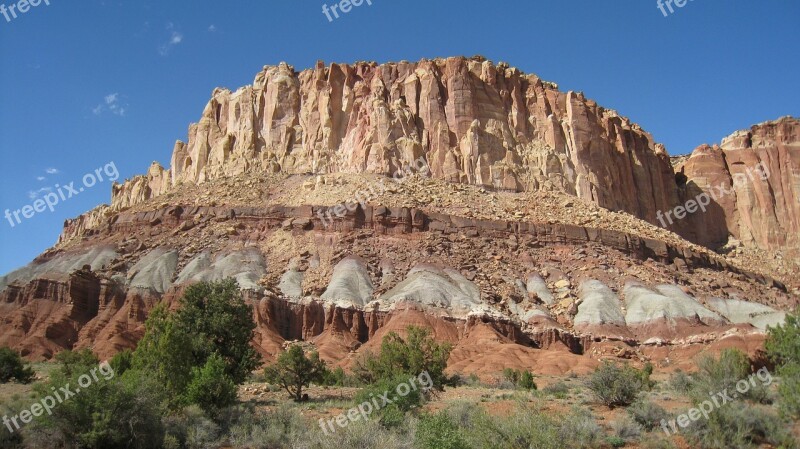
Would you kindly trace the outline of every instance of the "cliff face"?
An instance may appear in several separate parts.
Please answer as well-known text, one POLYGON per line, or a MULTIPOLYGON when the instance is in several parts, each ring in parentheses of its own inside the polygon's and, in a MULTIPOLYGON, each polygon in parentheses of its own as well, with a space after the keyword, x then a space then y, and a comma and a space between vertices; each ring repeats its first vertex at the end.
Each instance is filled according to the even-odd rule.
POLYGON ((754 126, 749 130, 739 131, 723 140, 720 146, 702 146, 696 149, 689 158, 677 166, 677 170, 683 172, 687 179, 684 196, 689 198, 704 194, 712 197, 712 205, 706 213, 697 215, 688 237, 703 245, 715 246, 726 241, 728 233, 745 244, 768 250, 800 248, 800 120, 788 117, 754 126))
POLYGON ((450 58, 391 64, 319 65, 314 69, 297 72, 287 64, 263 68, 252 85, 235 91, 216 89, 199 122, 190 126, 188 142, 176 142, 169 170, 154 163, 146 176, 136 178, 114 189, 112 206, 126 207, 159 195, 181 183, 199 183, 222 176, 257 170, 291 173, 375 173, 389 176, 423 156, 435 178, 503 190, 558 189, 613 210, 622 210, 654 223, 656 211, 670 209, 677 201, 673 174, 667 154, 650 136, 628 120, 575 92, 559 92, 556 86, 501 63, 497 65, 481 59, 450 58))
POLYGON ((264 68, 252 84, 237 91, 215 90, 198 123, 190 126, 188 142, 176 142, 168 170, 154 162, 146 174, 113 186, 112 202, 66 222, 58 244, 30 264, 0 278, 0 344, 12 346, 32 358, 48 358, 64 348, 90 347, 103 357, 136 345, 148 313, 160 300, 173 304, 188 284, 234 277, 253 307, 257 330, 253 345, 271 357, 290 339, 313 341, 325 358, 345 366, 361 351, 375 348, 383 334, 414 324, 430 326, 438 339, 452 342, 451 370, 486 373, 509 364, 547 374, 588 368, 605 356, 652 360, 667 366, 688 361, 701 350, 735 346, 753 352, 760 348, 765 327, 784 321, 784 311, 798 305, 796 270, 715 254, 655 225, 662 214, 706 194, 706 210, 669 223, 669 227, 687 239, 712 247, 728 242, 729 235, 761 249, 797 248, 800 231, 800 121, 786 118, 734 134, 718 147, 704 146, 674 162, 678 177, 664 148, 633 123, 574 92, 560 93, 556 86, 501 63, 496 65, 477 57, 424 60, 418 63, 331 65, 298 72, 286 64, 264 68), (396 184, 384 177, 424 160, 427 174, 413 173, 396 184))

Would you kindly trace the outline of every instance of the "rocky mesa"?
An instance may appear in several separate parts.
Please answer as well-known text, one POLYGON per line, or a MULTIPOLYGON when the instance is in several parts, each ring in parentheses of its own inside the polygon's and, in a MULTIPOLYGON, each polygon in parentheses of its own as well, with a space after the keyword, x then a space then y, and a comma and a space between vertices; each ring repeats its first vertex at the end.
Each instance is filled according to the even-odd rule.
POLYGON ((176 142, 168 170, 155 162, 146 173, 113 187, 112 201, 66 223, 58 244, 27 265, 0 278, 0 344, 13 346, 32 358, 48 358, 64 348, 89 347, 103 357, 136 345, 149 311, 161 300, 174 304, 187 284, 234 277, 253 308, 258 327, 254 346, 269 359, 290 339, 312 342, 324 358, 345 367, 387 333, 415 323, 433 328, 436 338, 454 343, 449 368, 455 372, 488 374, 508 366, 553 374, 587 371, 606 356, 652 362, 662 369, 684 368, 696 353, 738 347, 757 357, 767 326, 782 322, 786 311, 798 305, 798 264, 791 259, 797 245, 800 186, 799 120, 786 118, 734 134, 718 147, 700 147, 689 157, 673 162, 663 147, 637 125, 575 92, 560 92, 555 84, 477 56, 416 62, 333 64, 298 72, 286 64, 264 68, 250 85, 233 92, 218 88, 185 142, 176 142), (658 215, 722 184, 732 193, 709 200, 708 210, 660 228, 658 215), (742 243, 735 251, 723 250, 735 240, 742 243), (780 251, 781 259, 766 256, 765 250, 780 251))

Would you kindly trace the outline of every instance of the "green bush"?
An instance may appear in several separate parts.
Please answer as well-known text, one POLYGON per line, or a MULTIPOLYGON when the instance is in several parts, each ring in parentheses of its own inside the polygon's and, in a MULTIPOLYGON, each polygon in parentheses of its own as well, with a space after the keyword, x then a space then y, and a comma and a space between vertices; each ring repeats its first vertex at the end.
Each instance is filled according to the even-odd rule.
POLYGON ((711 412, 708 419, 702 418, 693 422, 685 429, 685 433, 689 440, 697 447, 701 449, 750 449, 765 444, 786 448, 796 447, 790 432, 790 424, 759 406, 750 406, 746 401, 733 404, 727 404, 711 412))
POLYGON ((527 370, 522 371, 509 368, 505 368, 503 371, 503 377, 505 381, 511 384, 515 388, 520 388, 526 390, 536 390, 537 386, 534 380, 533 374, 527 370))
POLYGON ((381 346, 379 355, 367 354, 357 361, 355 373, 364 383, 373 383, 381 379, 391 378, 399 374, 410 376, 417 376, 426 371, 431 378, 435 389, 442 390, 445 385, 450 384, 450 379, 443 373, 452 347, 449 343, 438 343, 432 338, 430 330, 410 325, 407 329, 407 335, 405 339, 393 332, 384 337, 381 346))
POLYGON ((336 367, 335 369, 327 371, 325 377, 322 381, 322 385, 328 386, 351 387, 357 387, 363 385, 357 377, 346 373, 341 367, 336 367))
POLYGON ((551 395, 559 399, 563 399, 566 398, 571 388, 563 381, 559 381, 550 385, 549 385, 542 390, 545 394, 551 395))
POLYGON ((216 418, 219 414, 220 409, 235 404, 237 396, 237 387, 225 372, 226 364, 218 354, 212 354, 202 368, 193 368, 192 379, 187 387, 186 396, 189 403, 196 404, 206 412, 208 416, 216 418))
POLYGON ((600 447, 603 443, 601 430, 589 410, 576 408, 566 414, 554 416, 552 411, 543 410, 538 403, 519 402, 513 412, 507 416, 492 416, 476 405, 464 402, 455 404, 445 410, 450 418, 450 422, 458 427, 469 447, 484 449, 532 448, 541 449, 582 449, 600 447))
POLYGON ((31 367, 26 367, 23 360, 19 354, 8 347, 2 347, 0 350, 0 383, 7 383, 13 380, 20 383, 26 384, 31 382, 34 377, 34 373, 31 367))
POLYGON ((117 376, 121 376, 128 370, 132 368, 133 364, 133 351, 127 349, 113 356, 109 363, 113 369, 117 376))
POLYGON ((779 367, 778 372, 781 377, 778 386, 778 395, 780 399, 778 403, 781 411, 784 416, 795 419, 800 419, 800 364, 793 363, 779 367))
MULTIPOLYGON (((728 392, 732 394, 736 391, 737 382, 748 379, 752 372, 750 361, 744 353, 736 349, 729 349, 721 352, 719 358, 708 356, 701 357, 697 363, 698 371, 692 377, 689 395, 696 401, 702 402, 707 399, 710 392, 728 392)), ((746 393, 739 393, 740 398, 750 399, 759 402, 768 402, 768 392, 761 382, 756 382, 755 386, 751 385, 746 393)))
POLYGON ((590 449, 598 446, 600 442, 602 434, 602 430, 597 423, 590 410, 576 407, 567 415, 560 422, 559 436, 561 441, 569 442, 569 447, 575 449, 590 449))
POLYGON ((99 364, 99 359, 94 355, 90 349, 86 348, 78 351, 67 350, 60 352, 54 357, 55 361, 59 363, 61 372, 67 377, 84 374, 99 364))
POLYGON ((421 418, 417 427, 416 440, 418 447, 422 449, 470 449, 470 446, 465 439, 460 428, 454 423, 448 414, 441 412, 433 415, 426 415, 421 418))
MULTIPOLYGON (((83 449, 160 448, 163 440, 163 430, 161 418, 166 412, 161 407, 164 398, 158 394, 160 390, 151 379, 128 372, 124 377, 102 377, 87 388, 81 388, 80 392, 52 409, 52 415, 45 414, 38 418, 25 429, 26 443, 34 447, 45 448, 78 447, 83 449)), ((36 386, 35 390, 40 397, 52 394, 52 390, 67 385, 78 385, 78 377, 85 374, 75 363, 68 363, 69 368, 63 367, 53 372, 49 381, 36 386)), ((64 360, 77 361, 74 355, 65 356, 64 360)))
POLYGON ((220 442, 222 435, 222 429, 204 413, 202 409, 196 405, 191 405, 177 413, 172 414, 164 420, 166 430, 165 443, 177 448, 198 449, 216 449, 220 447, 220 442))
POLYGON ((614 437, 618 438, 625 442, 633 442, 639 439, 642 433, 643 427, 627 415, 624 415, 611 423, 611 428, 614 437))
POLYGON ((275 449, 291 448, 316 449, 370 449, 374 448, 387 449, 414 449, 414 420, 407 423, 407 433, 402 433, 398 430, 386 428, 376 421, 372 420, 354 422, 348 426, 333 433, 326 433, 320 430, 307 432, 295 440, 292 446, 274 446, 275 449))
POLYGON ((507 381, 516 386, 518 384, 520 376, 520 371, 510 368, 505 368, 502 373, 503 379, 507 381))
POLYGON ((314 351, 307 356, 303 348, 299 345, 292 345, 287 350, 280 354, 276 362, 265 369, 265 376, 268 382, 280 385, 298 402, 303 400, 302 390, 313 382, 322 383, 329 375, 325 363, 319 358, 319 354, 314 351))
POLYGON ((382 379, 377 382, 362 389, 355 397, 354 401, 357 405, 366 402, 372 402, 374 398, 378 398, 378 404, 382 404, 381 396, 387 397, 392 403, 383 407, 379 410, 374 411, 372 417, 379 417, 380 422, 388 427, 398 427, 405 419, 407 413, 422 406, 425 400, 425 395, 415 377, 414 381, 416 386, 410 389, 409 393, 402 397, 397 391, 399 385, 404 384, 410 386, 410 376, 402 375, 397 375, 388 379, 382 379))
POLYGON ((623 447, 626 445, 626 440, 620 437, 614 436, 609 436, 606 440, 608 444, 612 447, 616 448, 623 447))
POLYGON ((776 365, 776 374, 781 377, 778 389, 780 399, 779 404, 781 411, 785 416, 800 419, 800 308, 792 314, 788 314, 784 325, 768 328, 768 336, 765 346, 768 356, 776 365))
POLYGON ((676 370, 670 377, 668 384, 670 388, 675 392, 681 394, 688 394, 692 387, 692 377, 681 370, 676 370))
POLYGON ((640 398, 628 407, 626 411, 633 420, 647 431, 651 431, 661 426, 661 421, 670 419, 670 414, 662 407, 645 398, 640 398))
MULTIPOLYGON (((260 363, 258 355, 250 344, 255 326, 251 307, 245 303, 235 280, 229 279, 219 282, 194 284, 187 289, 180 301, 180 308, 174 313, 170 313, 165 304, 158 305, 150 314, 145 324, 146 331, 132 357, 131 369, 145 372, 159 383, 166 394, 170 409, 174 411, 181 409, 200 396, 195 391, 191 397, 187 396, 189 386, 196 381, 197 371, 206 367, 210 358, 216 354, 223 363, 224 375, 236 385, 243 383, 260 363)), ((231 404, 229 396, 219 396, 219 402, 212 407, 219 409, 231 404)), ((206 396, 204 408, 211 410, 210 397, 206 396)), ((225 386, 223 382, 217 384, 218 388, 225 386)))
POLYGON ((234 448, 265 449, 291 448, 295 447, 293 443, 302 437, 304 438, 309 434, 308 423, 303 420, 296 410, 287 406, 283 406, 269 412, 255 411, 252 407, 231 409, 232 415, 227 436, 228 441, 234 448))
POLYGON ((533 379, 533 376, 531 372, 526 370, 522 372, 519 383, 519 387, 528 390, 537 390, 537 386, 533 379))
POLYGON ((598 401, 611 408, 630 405, 644 388, 642 372, 626 364, 622 365, 606 361, 591 375, 587 383, 587 387, 592 391, 598 401))

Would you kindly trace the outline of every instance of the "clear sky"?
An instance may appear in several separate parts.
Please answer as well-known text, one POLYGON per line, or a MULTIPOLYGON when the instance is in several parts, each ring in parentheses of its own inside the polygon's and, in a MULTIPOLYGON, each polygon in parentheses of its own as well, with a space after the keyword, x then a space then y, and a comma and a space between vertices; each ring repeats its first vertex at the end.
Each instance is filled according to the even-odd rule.
MULTIPOLYGON (((0 213, 28 205, 63 186, 113 162, 122 179, 144 172, 154 159, 167 166, 175 139, 185 140, 188 123, 197 120, 216 85, 234 89, 250 83, 263 65, 286 61, 301 70, 317 62, 391 61, 480 54, 496 62, 502 61, 559 84, 562 90, 577 90, 639 123, 673 154, 685 154, 701 143, 714 143, 735 130, 786 115, 800 116, 800 32, 800 3, 795 0, 692 0, 665 18, 654 0, 485 0, 371 0, 330 22, 321 8, 333 0, 129 0, 41 0, 41 5, 0 18, 0 213)), ((0 215, 0 275, 26 263, 55 242, 65 220, 110 200, 110 182, 104 181, 55 206, 12 225, 0 215)), ((8 8, 17 1, 0 0, 8 8)))

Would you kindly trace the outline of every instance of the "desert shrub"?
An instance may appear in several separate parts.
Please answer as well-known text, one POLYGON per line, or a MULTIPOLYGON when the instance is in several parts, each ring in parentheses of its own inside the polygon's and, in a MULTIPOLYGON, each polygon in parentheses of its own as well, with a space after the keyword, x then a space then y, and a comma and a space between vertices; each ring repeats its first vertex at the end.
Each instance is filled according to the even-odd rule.
POLYGON ((612 422, 610 426, 614 437, 618 438, 626 442, 633 442, 639 439, 643 430, 642 426, 627 415, 624 415, 612 422))
POLYGON ((655 384, 655 382, 651 380, 651 376, 653 372, 654 368, 653 364, 650 362, 646 362, 642 369, 643 370, 638 370, 639 375, 642 386, 644 389, 649 390, 653 388, 655 384))
POLYGON ((362 384, 357 377, 346 373, 340 366, 332 370, 327 370, 323 380, 322 380, 321 384, 325 386, 354 387, 362 386, 362 384))
POLYGON ((65 350, 59 353, 54 357, 55 361, 60 365, 59 368, 63 375, 67 377, 83 374, 95 367, 99 364, 99 359, 93 354, 91 350, 86 348, 78 351, 65 350))
POLYGON ((796 419, 800 418, 800 308, 793 313, 786 316, 785 323, 781 326, 768 328, 768 336, 765 346, 768 356, 776 365, 776 374, 781 377, 778 389, 780 399, 779 404, 781 411, 785 416, 792 417, 796 419))
POLYGON ((474 403, 463 401, 455 401, 448 406, 445 410, 455 424, 463 428, 471 428, 486 420, 486 412, 482 407, 474 403))
MULTIPOLYGON (((750 376, 754 376, 749 360, 744 353, 736 349, 726 349, 720 353, 719 358, 707 356, 698 359, 697 364, 698 371, 692 375, 690 379, 687 393, 696 404, 709 399, 709 393, 724 393, 735 394, 737 382, 750 380, 750 376)), ((772 377, 768 371, 764 370, 759 373, 758 378, 750 382, 746 392, 736 392, 739 398, 766 404, 771 401, 769 391, 764 381, 772 382, 772 377), (765 379, 761 374, 769 374, 765 379)))
MULTIPOLYGON (((4 416, 11 417, 16 416, 23 410, 28 408, 30 404, 26 401, 23 401, 18 395, 14 395, 8 400, 0 401, 0 416, 4 416)), ((23 434, 15 429, 11 433, 5 425, 0 425, 0 447, 14 449, 21 448, 23 441, 23 434)))
POLYGON ((569 447, 576 449, 588 449, 598 446, 601 440, 602 432, 590 410, 582 408, 573 408, 572 412, 564 417, 560 424, 559 435, 561 441, 569 442, 569 447))
MULTIPOLYGON (((159 394, 160 390, 150 378, 129 371, 123 377, 99 376, 99 380, 52 409, 52 415, 43 415, 30 424, 26 436, 27 444, 40 448, 78 447, 83 449, 160 448, 164 436, 161 418, 166 412, 161 406, 164 398, 159 394)), ((68 385, 78 385, 78 376, 85 374, 74 364, 68 364, 72 368, 55 370, 48 382, 36 386, 35 391, 42 397, 52 394, 53 389, 68 385), (68 370, 72 376, 66 376, 68 370)))
POLYGON ((452 386, 463 386, 478 387, 482 385, 481 379, 476 373, 471 373, 468 377, 462 373, 456 373, 450 377, 449 381, 452 386))
POLYGON ((627 413, 635 422, 646 430, 651 431, 661 426, 661 421, 670 419, 670 414, 664 408, 645 398, 639 398, 626 409, 627 413))
POLYGON ((257 411, 251 406, 240 406, 227 409, 228 418, 224 421, 227 429, 226 438, 234 448, 260 449, 268 449, 293 448, 293 442, 301 436, 308 434, 308 425, 295 409, 284 405, 272 411, 257 411))
POLYGON ((609 446, 616 448, 623 447, 627 444, 626 443, 625 439, 615 436, 610 436, 606 438, 606 442, 607 442, 609 446))
POLYGON ((781 377, 778 386, 778 395, 780 399, 778 403, 781 411, 784 416, 795 419, 800 419, 800 364, 793 363, 779 367, 778 372, 781 377))
POLYGON ((469 431, 468 440, 475 448, 490 449, 522 448, 557 449, 564 447, 559 434, 559 426, 550 414, 544 411, 536 404, 520 403, 512 414, 506 417, 496 417, 476 411, 471 418, 475 424, 469 431))
POLYGON ((707 419, 702 418, 692 422, 685 430, 686 437, 700 449, 749 449, 765 444, 787 448, 796 447, 791 435, 789 424, 760 406, 750 406, 745 402, 734 404, 727 404, 712 411, 707 419))
POLYGON ((543 410, 539 404, 520 401, 513 412, 507 416, 492 416, 478 405, 467 402, 455 402, 441 413, 447 415, 448 419, 439 422, 443 429, 442 434, 448 436, 454 427, 464 439, 455 443, 465 442, 466 447, 486 449, 530 448, 543 449, 575 449, 600 447, 602 434, 600 429, 589 410, 576 408, 564 416, 553 416, 552 412, 543 410))
MULTIPOLYGON (((375 448, 388 449, 414 449, 414 421, 407 422, 407 428, 402 431, 387 429, 375 420, 353 422, 345 428, 338 429, 334 432, 325 433, 321 430, 307 432, 296 439, 290 447, 294 449, 371 449, 375 448)), ((276 449, 283 449, 283 447, 276 447, 276 449)))
POLYGON ((545 394, 551 395, 559 399, 563 399, 566 398, 571 388, 563 381, 559 381, 550 385, 549 385, 542 390, 545 394))
POLYGON ((469 449, 470 447, 463 435, 461 429, 455 424, 450 416, 445 412, 441 412, 433 415, 425 415, 421 417, 417 428, 416 437, 416 441, 419 448, 424 449, 469 449))
POLYGON ((505 368, 502 373, 502 376, 504 380, 516 386, 519 381, 520 375, 520 371, 510 368, 505 368))
MULTIPOLYGON (((245 303, 235 280, 230 279, 218 282, 201 282, 188 287, 180 301, 180 308, 172 314, 164 304, 157 306, 150 314, 145 324, 146 331, 132 357, 131 369, 140 371, 155 379, 166 395, 170 409, 178 411, 199 397, 196 390, 191 397, 187 396, 189 386, 198 382, 211 358, 217 357, 217 362, 212 362, 206 373, 213 371, 218 374, 218 361, 222 361, 224 376, 217 375, 216 387, 224 387, 227 383, 221 379, 225 377, 236 385, 243 383, 260 363, 260 358, 250 344, 255 326, 251 307, 245 303)), ((203 405, 207 410, 222 408, 230 404, 230 395, 222 395, 216 400, 210 396, 205 397, 203 405)), ((203 382, 211 380, 206 377, 203 382)))
POLYGON ((220 426, 210 419, 200 407, 196 405, 191 405, 177 413, 172 414, 164 419, 164 423, 166 430, 165 443, 175 447, 190 449, 215 449, 220 446, 219 441, 221 437, 221 431, 220 426))
POLYGON ((521 373, 520 378, 518 385, 521 388, 527 390, 536 390, 537 386, 533 379, 533 374, 529 371, 526 370, 521 373))
POLYGON ((591 375, 587 382, 587 386, 592 392, 597 400, 609 407, 624 406, 630 405, 644 388, 641 371, 634 368, 626 364, 622 365, 606 361, 591 375))
POLYGON ((20 383, 26 384, 31 382, 34 377, 34 373, 31 367, 26 367, 24 362, 20 355, 15 351, 8 347, 4 347, 0 349, 0 383, 7 383, 13 380, 20 383))
POLYGON ((237 396, 237 389, 235 384, 225 372, 226 365, 220 356, 214 352, 207 360, 205 365, 201 368, 193 367, 192 378, 186 390, 186 398, 189 403, 198 405, 210 416, 216 418, 219 414, 220 409, 235 404, 237 396))
POLYGON ((536 390, 537 386, 534 381, 533 374, 527 370, 518 370, 509 368, 505 368, 502 373, 503 379, 499 386, 500 389, 513 389, 520 388, 526 390, 536 390), (510 388, 506 387, 510 386, 510 388))
MULTIPOLYGON (((689 395, 696 401, 702 401, 707 399, 710 392, 714 393, 727 391, 732 394, 736 389, 736 385, 739 381, 748 379, 752 372, 750 361, 744 353, 735 349, 723 350, 718 358, 708 356, 702 357, 697 361, 698 371, 692 377, 689 395)), ((739 392, 739 397, 760 402, 768 402, 768 392, 761 382, 756 381, 755 386, 751 384, 748 390, 744 393, 739 392)))
POLYGON ((430 330, 410 325, 407 329, 407 336, 403 338, 393 332, 384 337, 381 346, 379 355, 367 354, 357 361, 355 373, 364 383, 373 383, 381 379, 391 378, 399 374, 415 377, 426 371, 433 381, 434 389, 442 390, 444 386, 451 383, 449 378, 443 373, 452 347, 449 343, 438 343, 432 338, 430 330))
POLYGON ((641 441, 640 439, 639 445, 640 449, 676 449, 675 444, 669 438, 665 438, 663 434, 654 433, 645 435, 641 441))
POLYGON ((681 394, 688 394, 692 387, 692 377, 679 369, 670 376, 668 383, 669 388, 675 392, 681 394))
POLYGON ((324 361, 319 358, 319 354, 314 350, 307 355, 301 345, 292 345, 287 350, 280 354, 276 361, 265 369, 265 376, 268 382, 279 385, 285 389, 297 403, 303 400, 302 390, 312 383, 323 383, 329 374, 324 361))
POLYGON ((132 368, 133 362, 133 351, 129 350, 125 350, 118 353, 109 361, 109 363, 117 376, 121 376, 126 371, 132 368))
POLYGON ((378 410, 374 410, 371 416, 378 417, 381 423, 388 427, 396 427, 402 424, 407 413, 420 407, 425 402, 425 394, 418 382, 414 378, 415 385, 406 396, 402 396, 397 392, 398 388, 402 383, 411 387, 410 376, 402 375, 397 375, 391 378, 383 379, 362 389, 355 397, 354 402, 358 404, 369 402, 374 404, 373 399, 377 400, 377 403, 383 407, 378 410), (384 396, 393 401, 389 404, 384 406, 380 396, 384 396))

